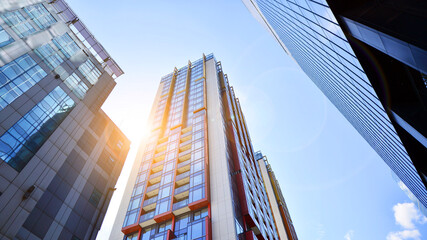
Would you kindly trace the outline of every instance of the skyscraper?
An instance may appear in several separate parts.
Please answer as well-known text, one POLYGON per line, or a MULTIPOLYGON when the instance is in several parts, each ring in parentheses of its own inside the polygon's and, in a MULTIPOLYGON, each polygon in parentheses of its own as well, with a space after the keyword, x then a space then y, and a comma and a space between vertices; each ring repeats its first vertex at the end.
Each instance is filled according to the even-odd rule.
POLYGON ((129 193, 126 209, 118 214, 118 218, 125 217, 122 230, 128 240, 147 239, 279 239, 266 190, 240 105, 219 62, 210 54, 162 77, 150 118, 152 132, 144 147, 140 149, 137 160, 140 164, 132 192, 129 193))
POLYGON ((417 2, 419 9, 425 9, 420 1, 410 1, 400 5, 400 1, 366 1, 302 0, 242 0, 248 9, 263 26, 275 37, 286 53, 296 61, 302 69, 365 139, 393 171, 419 200, 423 205, 427 207, 427 171, 425 159, 427 159, 426 125, 427 113, 425 106, 427 97, 425 63, 427 54, 425 50, 425 32, 419 31, 427 24, 421 10, 416 10, 417 2), (333 7, 331 12, 328 2, 333 7))
POLYGON ((95 239, 128 151, 130 143, 128 139, 100 108, 115 85, 115 78, 124 73, 63 0, 49 1, 18 0, 1 1, 0 8, 0 202, 0 239, 95 239))

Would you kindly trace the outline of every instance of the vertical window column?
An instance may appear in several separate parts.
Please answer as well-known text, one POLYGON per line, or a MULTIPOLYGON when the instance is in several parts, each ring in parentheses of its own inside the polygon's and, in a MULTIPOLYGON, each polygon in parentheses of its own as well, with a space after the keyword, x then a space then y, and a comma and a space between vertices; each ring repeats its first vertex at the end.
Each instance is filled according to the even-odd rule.
POLYGON ((59 87, 57 87, 52 91, 42 100, 26 114, 6 132, 0 137, 0 158, 16 170, 21 171, 49 137, 66 117, 74 107, 74 101, 59 87))
POLYGON ((13 11, 4 13, 1 17, 12 30, 21 38, 27 37, 29 35, 37 31, 36 30, 32 25, 31 26, 30 20, 23 16, 23 15, 19 10, 17 10, 13 11))
POLYGON ((0 110, 4 108, 8 105, 47 75, 47 74, 28 54, 24 54, 24 55, 7 64, 0 68, 0 110))

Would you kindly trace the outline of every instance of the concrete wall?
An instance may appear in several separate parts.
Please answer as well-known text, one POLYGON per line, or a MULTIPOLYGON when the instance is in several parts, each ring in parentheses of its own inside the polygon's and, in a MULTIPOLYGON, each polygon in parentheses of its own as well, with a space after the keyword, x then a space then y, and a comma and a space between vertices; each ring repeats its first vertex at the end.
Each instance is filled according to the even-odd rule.
POLYGON ((209 156, 210 185, 212 232, 212 239, 219 239, 223 240, 230 239, 236 239, 235 221, 233 211, 229 172, 226 154, 226 137, 223 129, 224 129, 221 112, 221 102, 218 85, 218 79, 215 61, 212 59, 206 62, 206 83, 207 105, 209 156))

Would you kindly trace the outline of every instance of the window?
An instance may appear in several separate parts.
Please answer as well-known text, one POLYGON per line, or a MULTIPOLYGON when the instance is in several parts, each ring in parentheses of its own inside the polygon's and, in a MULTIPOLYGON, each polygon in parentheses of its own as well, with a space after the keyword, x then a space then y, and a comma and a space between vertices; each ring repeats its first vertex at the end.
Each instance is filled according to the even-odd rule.
POLYGON ((0 68, 0 110, 4 108, 25 92, 34 85, 47 75, 45 71, 27 54, 26 54, 0 68))
POLYGON ((187 228, 187 225, 189 221, 189 216, 187 215, 180 217, 176 220, 175 225, 175 230, 179 230, 187 228))
POLYGON ((74 73, 67 78, 66 78, 64 82, 67 87, 80 99, 83 99, 85 95, 88 90, 88 87, 81 79, 77 74, 74 73))
POLYGON ((137 240, 138 238, 139 233, 137 232, 126 236, 125 240, 137 240))
POLYGON ((53 49, 50 43, 43 45, 40 47, 34 50, 37 55, 47 64, 49 68, 54 69, 61 64, 64 60, 65 56, 61 55, 57 51, 53 49))
POLYGON ((93 63, 89 58, 88 60, 78 67, 78 69, 87 80, 93 85, 97 82, 99 77, 101 74, 101 72, 99 70, 93 63))
POLYGON ((191 226, 190 229, 190 239, 197 239, 203 237, 205 234, 205 225, 203 221, 196 223, 191 226))
POLYGON ((80 49, 76 43, 74 41, 69 35, 70 34, 66 33, 64 35, 56 37, 53 39, 52 40, 53 42, 62 53, 68 58, 69 58, 75 54, 80 49))
POLYGON ((74 101, 59 87, 57 87, 52 91, 26 114, 6 132, 0 137, 0 158, 16 170, 21 171, 49 137, 56 129, 74 107, 74 101))
POLYGON ((173 173, 171 173, 164 175, 162 178, 161 185, 163 185, 171 182, 172 181, 173 173))
POLYGON ((19 10, 15 10, 17 11, 8 12, 4 14, 1 16, 2 18, 11 29, 21 38, 25 37, 37 31, 35 29, 30 23, 29 20, 24 17, 19 10))
POLYGON ((208 216, 208 210, 209 209, 205 208, 204 209, 194 212, 194 220, 196 220, 204 218, 207 216, 208 216))
POLYGON ((156 215, 164 213, 170 210, 170 200, 171 199, 167 198, 163 200, 162 200, 157 204, 156 209, 156 215))
POLYGON ((0 47, 3 47, 13 42, 14 42, 14 40, 0 25, 0 47))
POLYGON ((30 6, 24 8, 25 11, 38 26, 40 29, 44 29, 55 23, 56 21, 46 8, 41 4, 42 3, 30 6))
POLYGON ((102 193, 97 189, 95 187, 88 201, 94 206, 97 207, 102 196, 102 193))
POLYGON ((170 186, 166 186, 162 187, 162 188, 159 193, 159 199, 160 199, 170 196, 171 192, 171 186, 169 185, 170 186))
POLYGON ((171 229, 172 221, 169 221, 159 224, 159 228, 158 232, 160 233, 161 232, 166 231, 171 229))

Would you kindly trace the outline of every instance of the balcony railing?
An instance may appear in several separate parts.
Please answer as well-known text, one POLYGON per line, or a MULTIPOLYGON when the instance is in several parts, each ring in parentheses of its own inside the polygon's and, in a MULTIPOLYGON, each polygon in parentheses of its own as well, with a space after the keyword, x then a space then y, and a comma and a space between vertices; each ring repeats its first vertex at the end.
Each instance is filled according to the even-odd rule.
POLYGON ((162 161, 152 164, 151 168, 155 168, 165 163, 163 162, 165 161, 162 161))
POLYGON ((187 160, 187 161, 182 162, 177 165, 177 169, 178 169, 187 165, 190 164, 191 160, 187 160))
POLYGON ((147 213, 141 216, 140 221, 140 222, 144 222, 148 220, 153 219, 155 215, 155 211, 154 211, 147 213))
POLYGON ((174 193, 175 195, 186 191, 189 190, 189 186, 191 185, 187 184, 185 185, 184 185, 175 189, 174 193))
POLYGON ((147 188, 147 192, 150 192, 158 188, 159 188, 160 184, 161 183, 157 183, 157 184, 152 185, 147 188))
POLYGON ((184 199, 186 200, 183 200, 179 202, 173 204, 173 211, 174 211, 181 208, 186 207, 188 204, 188 199, 184 199))
POLYGON ((183 139, 181 138, 186 138, 188 136, 192 134, 192 132, 190 131, 188 132, 187 132, 183 134, 182 134, 180 138, 183 139))
POLYGON ((154 173, 150 175, 149 180, 156 178, 162 175, 162 171, 160 171, 155 173, 154 173))
POLYGON ((189 171, 182 173, 176 176, 176 181, 178 181, 188 177, 190 175, 190 171, 189 171))
POLYGON ((161 151, 163 152, 159 152, 154 155, 154 158, 156 158, 166 153, 164 152, 166 151, 161 151))
POLYGON ((183 152, 179 153, 178 158, 179 158, 186 155, 191 153, 192 149, 191 151, 191 148, 183 152))
POLYGON ((156 202, 157 200, 157 196, 155 197, 144 200, 143 207, 150 205, 156 202))

